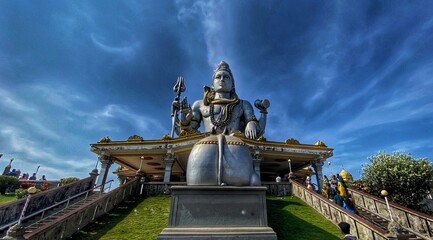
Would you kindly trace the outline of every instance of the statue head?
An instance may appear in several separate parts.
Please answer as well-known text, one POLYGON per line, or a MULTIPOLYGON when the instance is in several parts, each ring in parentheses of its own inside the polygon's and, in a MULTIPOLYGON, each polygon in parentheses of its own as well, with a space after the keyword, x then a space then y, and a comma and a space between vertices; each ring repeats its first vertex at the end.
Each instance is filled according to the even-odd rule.
POLYGON ((216 68, 212 77, 212 90, 216 92, 230 92, 232 97, 235 93, 234 77, 229 66, 226 62, 222 61, 221 61, 216 68))
POLYGON ((234 79, 231 71, 229 66, 225 61, 221 61, 218 65, 213 74, 212 79, 212 83, 211 87, 205 86, 204 89, 204 96, 203 101, 204 105, 208 106, 215 98, 215 93, 218 92, 226 93, 230 93, 230 99, 238 101, 238 97, 235 90, 234 79))
POLYGON ((218 65, 214 72, 212 76, 212 88, 216 91, 219 89, 223 90, 221 91, 226 91, 226 89, 230 89, 227 91, 231 92, 235 92, 235 80, 229 65, 225 62, 221 61, 218 65), (221 89, 221 86, 215 86, 215 81, 221 80, 223 79, 227 83, 225 88, 221 89))

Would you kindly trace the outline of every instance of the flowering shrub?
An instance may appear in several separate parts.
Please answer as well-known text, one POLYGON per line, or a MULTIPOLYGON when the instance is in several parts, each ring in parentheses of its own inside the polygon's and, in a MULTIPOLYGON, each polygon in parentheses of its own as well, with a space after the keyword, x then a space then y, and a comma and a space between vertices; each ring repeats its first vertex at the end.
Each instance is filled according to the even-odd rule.
POLYGON ((363 165, 363 173, 361 177, 362 178, 363 188, 372 194, 379 195, 381 190, 386 189, 389 195, 388 198, 392 201, 410 208, 418 210, 421 210, 420 202, 426 197, 429 191, 433 190, 433 164, 429 159, 423 158, 415 159, 409 154, 396 152, 391 154, 388 154, 384 152, 380 152, 377 154, 370 157, 369 156, 370 164, 363 165))
POLYGON ((40 183, 39 189, 42 191, 44 191, 50 188, 51 184, 51 182, 45 182, 41 184, 40 183))
POLYGON ((20 199, 27 196, 28 194, 27 190, 22 188, 17 189, 15 192, 15 196, 16 194, 17 199, 20 199))
MULTIPOLYGON (((28 187, 27 189, 19 188, 20 189, 16 189, 15 192, 17 199, 24 198, 22 197, 27 197, 29 193, 28 192, 28 187)), ((35 193, 42 191, 40 189, 36 189, 36 192, 35 193)))
POLYGON ((31 182, 23 182, 20 184, 20 188, 25 189, 29 188, 30 187, 34 187, 35 185, 35 183, 31 182))

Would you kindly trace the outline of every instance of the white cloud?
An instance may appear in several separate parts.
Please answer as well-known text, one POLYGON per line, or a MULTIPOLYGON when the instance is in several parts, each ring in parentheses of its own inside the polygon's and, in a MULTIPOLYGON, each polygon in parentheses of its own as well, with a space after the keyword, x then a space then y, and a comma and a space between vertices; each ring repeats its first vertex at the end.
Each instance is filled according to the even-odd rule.
POLYGON ((204 30, 203 33, 207 48, 207 58, 209 66, 215 67, 215 64, 224 59, 226 62, 232 62, 227 51, 226 42, 228 38, 228 34, 224 29, 222 19, 225 19, 221 15, 227 16, 228 14, 223 9, 227 8, 228 6, 220 1, 196 1, 190 7, 183 1, 176 1, 179 8, 178 17, 179 20, 185 22, 198 18, 204 30))
POLYGON ((25 104, 22 100, 18 97, 13 96, 10 92, 4 89, 0 88, 0 104, 9 109, 13 111, 27 112, 31 112, 35 110, 34 109, 25 104))
POLYGON ((152 134, 164 132, 165 129, 158 120, 148 116, 144 115, 137 114, 131 111, 126 107, 114 104, 105 106, 101 111, 99 111, 93 114, 94 118, 93 121, 97 123, 99 129, 100 128, 110 129, 114 130, 108 122, 104 122, 104 120, 114 119, 120 121, 127 122, 134 126, 139 132, 154 133, 152 134))
POLYGON ((104 51, 108 53, 119 55, 124 57, 125 59, 130 60, 134 57, 137 51, 141 46, 140 42, 138 41, 131 41, 126 43, 119 46, 111 46, 108 44, 104 43, 104 41, 102 37, 93 33, 90 34, 91 39, 95 46, 104 51))
POLYGON ((58 179, 64 177, 64 171, 66 168, 69 175, 72 171, 77 176, 85 176, 86 171, 90 171, 95 162, 94 160, 87 159, 89 158, 69 160, 67 156, 57 153, 48 143, 37 141, 35 137, 29 138, 25 131, 13 127, 7 126, 0 129, 1 136, 8 141, 2 141, 7 145, 3 147, 11 152, 16 153, 22 157, 15 157, 14 168, 21 169, 22 172, 33 172, 37 165, 41 165, 40 172, 47 175, 51 179, 58 179))

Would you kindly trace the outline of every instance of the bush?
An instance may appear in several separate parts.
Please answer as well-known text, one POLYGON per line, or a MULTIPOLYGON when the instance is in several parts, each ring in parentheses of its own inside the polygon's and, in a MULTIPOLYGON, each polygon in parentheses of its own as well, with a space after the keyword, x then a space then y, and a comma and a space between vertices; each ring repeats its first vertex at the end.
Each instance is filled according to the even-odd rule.
POLYGON ((74 177, 67 177, 69 178, 64 178, 60 179, 60 183, 63 185, 78 181, 81 179, 74 177))
POLYGON ((18 184, 18 180, 17 178, 12 176, 0 175, 0 194, 3 194, 3 196, 6 192, 6 190, 13 191, 17 188, 18 184))
MULTIPOLYGON (((20 199, 28 196, 29 192, 28 194, 28 188, 26 189, 20 188, 15 190, 15 194, 18 200, 19 199, 20 199)), ((40 189, 36 189, 36 192, 35 193, 41 192, 41 190, 40 189)))
POLYGON ((421 210, 420 202, 424 199, 433 188, 433 165, 428 158, 415 159, 409 154, 396 152, 392 154, 388 154, 384 152, 379 152, 379 153, 368 158, 371 163, 363 166, 362 181, 368 192, 378 196, 381 190, 386 189, 389 195, 388 198, 392 201, 407 207, 418 210, 421 210))
POLYGON ((20 199, 27 196, 28 194, 27 190, 22 188, 17 189, 15 192, 15 196, 16 194, 17 199, 20 199))

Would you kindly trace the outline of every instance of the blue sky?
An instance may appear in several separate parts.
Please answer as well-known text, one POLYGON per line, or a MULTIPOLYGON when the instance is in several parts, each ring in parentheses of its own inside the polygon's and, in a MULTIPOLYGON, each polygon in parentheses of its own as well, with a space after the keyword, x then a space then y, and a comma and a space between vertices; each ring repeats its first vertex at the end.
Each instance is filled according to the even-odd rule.
MULTIPOLYGON (((14 157, 13 167, 32 173, 40 163, 39 173, 53 179, 70 176, 85 177, 95 164, 98 156, 90 152, 89 144, 96 143, 102 136, 109 136, 113 140, 125 140, 135 133, 147 139, 158 139, 171 130, 170 106, 174 96, 172 88, 178 76, 185 76, 187 90, 185 94, 191 102, 202 97, 203 85, 209 85, 213 71, 219 61, 224 60, 229 63, 233 72, 238 96, 249 101, 266 98, 271 101, 265 138, 272 141, 284 141, 289 138, 296 138, 302 143, 314 143, 320 139, 335 151, 331 159, 334 171, 347 168, 357 179, 361 173, 361 165, 369 162, 366 158, 382 150, 409 152, 415 157, 433 158, 431 139, 433 126, 433 14, 433 2, 429 1, 247 1, 38 1, 0 1, 0 153, 5 154, 0 160, 1 168, 14 157)), ((324 174, 330 174, 326 165, 324 174)))

